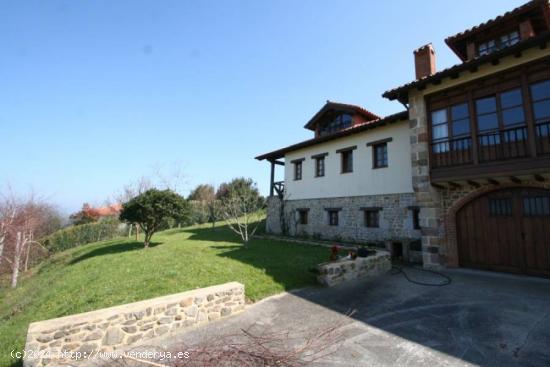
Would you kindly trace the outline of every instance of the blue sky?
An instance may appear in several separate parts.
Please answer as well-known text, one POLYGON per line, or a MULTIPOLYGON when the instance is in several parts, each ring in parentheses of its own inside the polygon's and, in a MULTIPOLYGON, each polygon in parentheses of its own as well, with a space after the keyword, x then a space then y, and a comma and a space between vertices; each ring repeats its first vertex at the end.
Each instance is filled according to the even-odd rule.
POLYGON ((520 5, 523 1, 510 0, 418 1, 290 1, 209 1, 90 1, 3 0, 0 4, 0 122, 1 186, 9 184, 19 193, 34 192, 57 204, 66 212, 75 211, 84 202, 101 204, 123 186, 153 171, 153 167, 181 165, 186 175, 188 189, 200 183, 218 184, 237 176, 253 177, 264 194, 268 193, 269 167, 267 163, 254 161, 253 156, 312 137, 302 126, 328 100, 359 104, 381 116, 402 110, 400 103, 384 100, 380 95, 386 90, 412 80, 414 76, 412 50, 431 41, 436 51, 438 70, 457 63, 459 59, 444 45, 444 38, 520 5))

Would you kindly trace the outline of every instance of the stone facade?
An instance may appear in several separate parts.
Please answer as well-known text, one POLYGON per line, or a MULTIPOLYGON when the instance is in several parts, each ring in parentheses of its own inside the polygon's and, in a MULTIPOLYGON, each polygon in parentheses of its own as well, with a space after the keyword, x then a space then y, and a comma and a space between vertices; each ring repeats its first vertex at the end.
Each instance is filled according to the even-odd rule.
POLYGON ((324 263, 318 265, 319 274, 317 278, 320 283, 330 287, 350 280, 362 278, 372 278, 387 273, 391 268, 391 261, 389 252, 377 250, 376 254, 365 258, 359 257, 354 260, 348 259, 324 263))
POLYGON ((244 285, 236 282, 220 285, 138 302, 65 317, 32 323, 28 330, 24 366, 52 366, 67 362, 79 354, 82 358, 98 351, 109 352, 181 329, 202 324, 228 316, 243 309, 245 305, 244 285))
POLYGON ((381 244, 390 246, 394 242, 402 243, 404 252, 408 253, 408 243, 420 239, 420 230, 413 229, 413 219, 412 208, 416 206, 415 196, 412 192, 401 194, 391 194, 347 197, 294 200, 282 200, 276 197, 269 198, 268 205, 268 216, 265 229, 270 233, 348 242, 381 244), (361 208, 380 208, 379 215, 379 228, 366 227, 364 221, 364 212, 361 208), (339 208, 339 222, 337 226, 329 225, 327 208, 339 208), (299 224, 299 209, 308 209, 308 224, 299 224), (283 211, 285 216, 280 216, 283 211))
POLYGON ((422 240, 422 261, 425 268, 440 268, 442 264, 439 250, 443 233, 441 234, 443 213, 441 206, 441 193, 434 187, 430 184, 429 167, 429 148, 428 125, 426 106, 424 96, 420 93, 415 94, 412 90, 409 96, 409 124, 411 132, 411 156, 413 187, 416 197, 416 201, 420 209, 420 221, 422 240))

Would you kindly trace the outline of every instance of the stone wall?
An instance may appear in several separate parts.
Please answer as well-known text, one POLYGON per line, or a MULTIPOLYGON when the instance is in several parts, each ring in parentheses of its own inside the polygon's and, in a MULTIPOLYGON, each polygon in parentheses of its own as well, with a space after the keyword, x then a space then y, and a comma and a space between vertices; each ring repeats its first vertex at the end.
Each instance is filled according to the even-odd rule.
POLYGON ((266 232, 276 234, 282 234, 283 231, 281 225, 281 207, 283 203, 282 199, 277 196, 267 197, 267 209, 266 228, 266 232))
POLYGON ((317 278, 320 283, 330 287, 351 280, 361 278, 372 278, 387 273, 391 268, 391 263, 390 254, 385 251, 377 251, 376 254, 365 258, 358 257, 354 260, 348 259, 324 263, 318 265, 319 274, 317 278))
POLYGON ((106 352, 118 349, 177 330, 202 324, 228 316, 243 309, 245 304, 244 285, 235 282, 181 293, 65 317, 31 323, 27 334, 25 366, 51 366, 58 365, 63 361, 69 361, 72 353, 78 353, 83 357, 99 351, 106 352), (30 358, 41 356, 45 358, 30 358))
POLYGON ((347 241, 361 243, 384 243, 399 242, 406 246, 409 242, 420 239, 420 230, 413 229, 412 212, 411 208, 416 205, 415 196, 412 192, 411 193, 395 194, 349 197, 294 200, 285 200, 284 202, 277 198, 270 198, 268 205, 267 229, 269 233, 281 234, 283 226, 289 229, 287 235, 324 239, 338 241, 347 241), (362 208, 375 207, 382 208, 379 212, 379 228, 367 228, 364 223, 364 213, 362 208), (339 212, 339 226, 329 226, 327 208, 342 208, 339 212), (308 224, 299 224, 298 209, 308 209, 308 224), (282 227, 280 215, 281 205, 284 205, 284 222, 282 227))
POLYGON ((426 106, 423 93, 411 91, 409 97, 409 123, 411 134, 411 159, 413 179, 413 187, 416 197, 416 201, 420 208, 420 221, 422 240, 422 261, 425 268, 440 268, 443 262, 440 256, 440 252, 441 240, 444 235, 441 231, 442 227, 443 212, 441 208, 441 193, 434 187, 430 184, 429 167, 429 157, 428 126, 426 106))

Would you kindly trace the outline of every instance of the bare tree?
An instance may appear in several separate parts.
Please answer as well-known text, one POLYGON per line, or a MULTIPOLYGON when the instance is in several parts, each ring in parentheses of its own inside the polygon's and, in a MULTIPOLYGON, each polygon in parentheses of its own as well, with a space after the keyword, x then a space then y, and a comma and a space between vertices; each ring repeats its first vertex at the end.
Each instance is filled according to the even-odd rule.
POLYGON ((17 206, 12 194, 10 196, 2 198, 2 202, 0 202, 0 268, 1 268, 5 245, 9 231, 14 221, 17 210, 17 206))
POLYGON ((226 221, 230 229, 237 233, 241 238, 246 248, 249 241, 254 235, 260 224, 263 217, 262 207, 263 200, 259 194, 255 183, 250 179, 238 178, 225 185, 224 193, 220 195, 221 209, 220 211, 224 220, 226 221))
POLYGON ((153 168, 154 172, 153 177, 156 182, 156 187, 162 189, 168 189, 181 195, 183 195, 182 191, 187 184, 187 179, 181 162, 173 162, 165 169, 166 165, 155 164, 153 168))
POLYGON ((1 250, 0 260, 5 261, 11 269, 11 285, 14 289, 17 285, 20 271, 28 269, 30 254, 32 247, 38 247, 47 252, 47 251, 39 242, 34 240, 35 235, 40 235, 47 234, 43 232, 47 227, 46 223, 49 219, 50 207, 35 200, 32 196, 28 199, 23 201, 17 198, 11 191, 8 196, 4 196, 0 205, 0 220, 1 234, 0 238, 2 247, 1 250))
POLYGON ((222 205, 220 200, 215 199, 207 203, 207 205, 209 214, 209 218, 212 224, 212 228, 215 228, 216 224, 216 223, 219 219, 223 217, 222 212, 222 205))

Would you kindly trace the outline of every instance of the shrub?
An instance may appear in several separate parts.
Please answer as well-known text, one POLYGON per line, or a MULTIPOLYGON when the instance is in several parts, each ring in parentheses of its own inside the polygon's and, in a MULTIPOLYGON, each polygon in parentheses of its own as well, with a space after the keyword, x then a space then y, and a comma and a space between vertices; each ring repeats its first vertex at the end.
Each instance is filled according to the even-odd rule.
POLYGON ((42 239, 41 241, 48 250, 52 252, 57 252, 78 246, 98 241, 111 239, 123 235, 125 231, 123 226, 120 221, 115 218, 106 218, 97 222, 75 226, 71 226, 60 230, 42 239))

